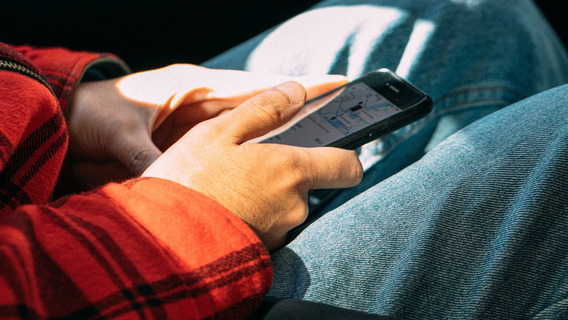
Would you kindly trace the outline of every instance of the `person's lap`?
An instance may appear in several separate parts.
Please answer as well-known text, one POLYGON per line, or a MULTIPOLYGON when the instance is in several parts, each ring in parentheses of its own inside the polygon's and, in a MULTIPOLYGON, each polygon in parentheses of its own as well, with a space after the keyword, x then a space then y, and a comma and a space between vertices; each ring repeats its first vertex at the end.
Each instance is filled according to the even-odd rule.
POLYGON ((325 215, 300 234, 288 247, 274 255, 275 284, 271 291, 270 296, 308 299, 365 311, 416 318, 489 318, 498 316, 508 318, 524 318, 530 316, 557 317, 567 312, 568 260, 568 175, 568 87, 564 86, 501 110, 451 136, 419 161, 325 215))
POLYGON ((361 186, 336 193, 326 201, 315 204, 314 213, 327 213, 305 230, 291 243, 273 256, 275 279, 270 295, 274 297, 292 297, 318 301, 360 310, 414 317, 482 317, 493 314, 521 317, 563 313, 567 271, 566 258, 568 251, 563 231, 568 225, 567 162, 567 87, 559 88, 495 113, 504 107, 526 97, 566 82, 568 78, 568 61, 563 50, 527 1, 325 1, 315 9, 205 64, 211 67, 269 71, 291 74, 318 73, 343 73, 353 78, 376 68, 389 67, 431 95, 435 103, 435 111, 425 119, 365 146, 360 153, 367 169, 361 186))

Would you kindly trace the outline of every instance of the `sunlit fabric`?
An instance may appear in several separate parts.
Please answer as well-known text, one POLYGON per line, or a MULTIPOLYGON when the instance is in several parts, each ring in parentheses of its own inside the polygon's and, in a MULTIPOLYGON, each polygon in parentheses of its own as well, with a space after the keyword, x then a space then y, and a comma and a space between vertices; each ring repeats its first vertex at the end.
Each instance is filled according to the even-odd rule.
POLYGON ((467 6, 472 6, 470 7, 481 5, 479 4, 483 3, 483 0, 451 0, 451 2, 458 4, 463 4, 467 6))
POLYGON ((407 44, 402 57, 399 65, 395 72, 402 77, 407 77, 412 66, 414 61, 419 58, 427 42, 435 27, 434 24, 428 21, 420 20, 417 20, 414 26, 414 29, 407 44))
POLYGON ((317 9, 303 14, 287 22, 268 35, 250 56, 247 65, 248 71, 262 70, 289 74, 291 65, 297 74, 330 73, 330 67, 337 58, 338 54, 348 50, 349 67, 345 75, 352 79, 361 75, 367 62, 369 52, 381 42, 382 35, 388 33, 387 28, 393 28, 404 19, 405 13, 397 9, 391 8, 380 8, 366 5, 356 6, 337 6, 317 9))

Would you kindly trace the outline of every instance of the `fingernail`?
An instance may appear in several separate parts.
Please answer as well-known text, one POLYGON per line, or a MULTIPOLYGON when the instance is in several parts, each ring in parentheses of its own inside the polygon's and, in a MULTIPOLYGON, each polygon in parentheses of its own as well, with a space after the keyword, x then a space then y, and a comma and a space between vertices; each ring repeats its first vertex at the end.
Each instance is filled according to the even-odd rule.
POLYGON ((289 96, 290 102, 292 104, 298 104, 304 101, 306 93, 304 88, 299 84, 296 82, 287 82, 277 86, 276 89, 277 89, 285 93, 289 96))

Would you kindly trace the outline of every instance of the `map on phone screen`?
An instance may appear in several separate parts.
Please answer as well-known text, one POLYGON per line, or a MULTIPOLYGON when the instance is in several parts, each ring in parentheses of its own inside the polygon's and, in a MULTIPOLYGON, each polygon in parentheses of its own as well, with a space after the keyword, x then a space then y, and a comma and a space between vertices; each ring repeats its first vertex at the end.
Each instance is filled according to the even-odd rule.
POLYGON ((358 131, 368 126, 381 121, 403 110, 396 106, 363 82, 355 82, 343 88, 308 102, 294 118, 279 128, 251 142, 273 143, 307 147, 325 146, 350 134, 358 131))

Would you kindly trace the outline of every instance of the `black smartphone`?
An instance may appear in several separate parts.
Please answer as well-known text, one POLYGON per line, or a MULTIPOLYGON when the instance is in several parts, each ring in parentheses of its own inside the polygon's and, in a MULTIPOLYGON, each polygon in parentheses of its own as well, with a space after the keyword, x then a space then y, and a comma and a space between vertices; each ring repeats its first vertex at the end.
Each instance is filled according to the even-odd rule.
POLYGON ((419 119, 429 113, 432 109, 432 100, 423 92, 388 69, 381 69, 369 73, 364 76, 306 102, 301 111, 290 121, 281 127, 251 142, 286 144, 305 147, 329 146, 350 149, 355 149, 373 140, 386 133, 393 131, 419 119))

